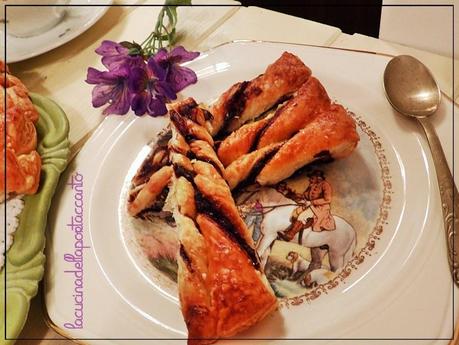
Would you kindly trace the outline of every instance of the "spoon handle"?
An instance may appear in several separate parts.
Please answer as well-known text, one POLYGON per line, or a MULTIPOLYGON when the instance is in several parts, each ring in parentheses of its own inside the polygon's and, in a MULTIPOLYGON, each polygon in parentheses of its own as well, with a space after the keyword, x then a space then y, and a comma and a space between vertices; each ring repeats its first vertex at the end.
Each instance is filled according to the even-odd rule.
POLYGON ((456 285, 459 286, 459 237, 457 233, 459 225, 459 196, 458 191, 454 183, 452 175, 447 164, 446 158, 437 135, 429 119, 425 118, 418 118, 424 130, 431 150, 437 177, 441 198, 444 224, 446 235, 448 255, 448 259, 453 279, 456 285))

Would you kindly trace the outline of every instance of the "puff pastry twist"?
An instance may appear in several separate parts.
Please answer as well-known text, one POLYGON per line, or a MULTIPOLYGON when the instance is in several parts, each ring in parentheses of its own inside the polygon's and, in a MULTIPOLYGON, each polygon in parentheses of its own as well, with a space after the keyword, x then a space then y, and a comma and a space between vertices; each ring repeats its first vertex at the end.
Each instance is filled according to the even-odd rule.
MULTIPOLYGON (((298 57, 285 51, 281 57, 268 67, 264 73, 250 81, 235 84, 222 94, 209 111, 195 102, 192 98, 171 105, 171 111, 181 115, 181 119, 177 126, 187 131, 185 138, 195 137, 207 142, 212 148, 214 142, 212 138, 237 128, 245 122, 259 116, 291 96, 310 76, 311 72, 298 57)), ((167 144, 171 135, 170 129, 161 134, 157 146, 145 160, 132 180, 130 195, 128 199, 128 213, 134 216, 140 216, 161 211, 168 192, 168 186, 171 174, 171 169, 165 167, 170 165, 167 144)), ((218 159, 213 159, 214 163, 218 165, 217 170, 223 172, 223 167, 218 159)), ((197 152, 198 159, 204 152, 197 152)), ((208 151, 208 147, 201 149, 208 151)))
POLYGON ((212 147, 212 138, 203 136, 196 123, 171 109, 170 115, 172 136, 169 142, 170 159, 175 175, 173 186, 174 217, 179 231, 180 249, 178 259, 178 278, 180 303, 189 334, 189 344, 209 344, 222 337, 229 337, 253 325, 277 308, 277 300, 266 278, 260 270, 260 263, 249 231, 239 214, 228 186, 222 175, 224 169, 212 147))
POLYGON ((157 212, 161 210, 169 193, 173 204, 173 215, 179 230, 178 278, 181 307, 188 328, 190 344, 208 344, 220 338, 233 335, 257 322, 276 309, 277 301, 266 278, 260 270, 260 264, 250 233, 239 215, 230 190, 255 182, 264 185, 274 184, 283 180, 305 165, 318 160, 323 161, 347 157, 355 148, 359 140, 354 120, 340 104, 332 104, 324 88, 316 78, 310 77, 311 71, 294 55, 285 52, 264 74, 249 82, 237 83, 222 95, 209 111, 190 98, 171 106, 169 113, 171 125, 161 136, 155 148, 143 163, 132 181, 132 189, 127 203, 130 215, 141 216, 146 212, 157 212), (273 113, 266 111, 278 106, 273 113), (218 143, 218 155, 214 150, 218 143))
MULTIPOLYGON (((317 79, 311 76, 311 71, 296 56, 285 52, 276 62, 269 66, 264 74, 249 82, 237 83, 224 93, 208 112, 191 99, 175 104, 171 112, 171 119, 176 113, 175 125, 181 132, 185 141, 189 139, 198 139, 208 144, 195 146, 192 153, 198 158, 205 157, 225 178, 232 190, 256 182, 262 185, 273 185, 292 175, 297 170, 310 163, 320 161, 324 162, 346 157, 352 153, 358 143, 359 139, 354 120, 340 104, 332 104, 325 89, 317 79), (218 142, 218 158, 213 153, 214 137, 234 128, 253 118, 259 118, 242 126, 218 142), (265 111, 285 98, 287 95, 289 99, 281 104, 273 114, 265 111), (253 94, 253 89, 259 90, 253 94)), ((144 194, 150 196, 140 200, 131 215, 158 206, 157 199, 161 195, 158 188, 144 194)), ((163 191, 169 181, 163 176, 170 177, 171 173, 168 169, 151 175, 152 183, 157 184, 160 177, 163 191)), ((176 146, 180 147, 179 139, 173 137, 176 146)), ((150 184, 146 182, 145 189, 150 184)), ((138 194, 143 197, 143 193, 138 194)))

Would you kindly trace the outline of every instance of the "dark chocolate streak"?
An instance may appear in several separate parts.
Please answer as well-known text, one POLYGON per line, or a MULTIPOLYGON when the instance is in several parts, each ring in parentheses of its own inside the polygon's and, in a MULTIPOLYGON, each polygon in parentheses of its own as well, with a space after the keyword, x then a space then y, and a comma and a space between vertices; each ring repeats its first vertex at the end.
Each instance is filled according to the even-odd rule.
MULTIPOLYGON (((143 162, 133 179, 132 182, 134 186, 137 186, 148 181, 149 177, 155 172, 168 163, 167 160, 158 164, 153 164, 152 160, 158 152, 163 150, 167 151, 167 144, 171 138, 172 134, 171 130, 168 131, 159 136, 154 148, 143 162)), ((166 157, 168 156, 166 152, 166 157)))
POLYGON ((169 187, 166 186, 161 192, 158 196, 153 204, 147 208, 143 209, 136 217, 138 217, 145 220, 145 216, 151 213, 161 212, 163 208, 167 197, 169 193, 169 187))
POLYGON ((331 155, 329 151, 330 150, 323 150, 313 156, 315 158, 316 158, 315 162, 325 163, 329 163, 334 161, 334 159, 331 155))
POLYGON ((203 110, 205 120, 209 121, 213 119, 214 118, 213 114, 209 111, 205 109, 202 109, 202 112, 203 110))
POLYGON ((276 148, 269 151, 261 158, 254 165, 246 179, 242 180, 234 189, 234 192, 236 192, 242 188, 243 188, 254 182, 257 176, 263 168, 273 157, 278 151, 281 148, 279 147, 276 148))
POLYGON ((156 145, 160 147, 167 147, 169 141, 172 137, 172 131, 169 127, 167 130, 161 132, 158 136, 158 141, 157 139, 156 145))
POLYGON ((215 161, 210 158, 203 156, 197 156, 194 152, 190 151, 187 153, 187 157, 191 160, 194 159, 198 159, 201 161, 203 161, 210 164, 223 176, 223 172, 220 167, 215 161))
POLYGON ((245 81, 239 84, 237 90, 233 93, 232 97, 229 98, 226 103, 226 112, 223 124, 217 134, 221 133, 226 131, 226 129, 230 122, 234 117, 239 116, 243 112, 247 98, 245 91, 251 82, 245 81))
MULTIPOLYGON (((220 226, 221 226, 230 237, 234 241, 239 245, 248 256, 252 262, 253 266, 258 269, 260 268, 259 258, 256 252, 242 237, 235 229, 235 227, 227 217, 209 200, 200 192, 194 181, 195 172, 192 172, 175 163, 174 168, 175 175, 179 177, 183 176, 191 183, 195 191, 195 200, 198 213, 199 212, 207 215, 220 226)), ((198 226, 196 226, 199 232, 201 232, 198 226)))
POLYGON ((193 180, 196 175, 197 174, 193 171, 190 171, 188 170, 184 167, 178 164, 173 164, 174 172, 177 178, 179 177, 183 177, 187 179, 189 181, 193 183, 193 180))
POLYGON ((211 164, 217 171, 219 174, 223 176, 223 172, 218 164, 212 159, 208 157, 204 156, 198 156, 194 153, 190 151, 187 155, 188 158, 191 159, 197 159, 204 162, 211 164))
POLYGON ((186 155, 188 159, 189 158, 191 160, 195 159, 197 158, 195 154, 195 153, 190 150, 191 151, 188 151, 186 155))
MULTIPOLYGON (((256 150, 260 140, 263 135, 266 131, 275 121, 278 117, 282 114, 283 110, 288 103, 278 109, 270 120, 257 132, 249 152, 256 150)), ((272 110, 284 102, 288 100, 290 100, 294 97, 291 95, 283 95, 272 107, 265 112, 263 113, 265 114, 272 110)))
POLYGON ((213 115, 207 110, 199 107, 199 106, 194 99, 188 99, 182 103, 175 109, 179 114, 199 124, 202 120, 209 121, 213 119, 213 115), (198 116, 202 111, 203 119, 198 116))
POLYGON ((188 118, 191 118, 193 113, 193 110, 198 106, 195 100, 193 99, 189 99, 185 102, 183 102, 178 106, 177 111, 180 114, 188 118))
POLYGON ((214 138, 214 150, 217 152, 223 140, 221 140, 214 138))
POLYGON ((185 117, 180 116, 180 114, 173 110, 171 110, 170 113, 170 119, 180 133, 185 139, 188 143, 197 139, 190 131, 188 127, 186 122, 185 117))
POLYGON ((211 164, 216 170, 222 177, 224 172, 222 171, 220 166, 213 160, 209 158, 205 157, 198 157, 198 159, 204 162, 211 164))
POLYGON ((194 273, 194 269, 193 269, 191 260, 186 251, 182 243, 180 246, 179 252, 180 256, 186 265, 188 270, 192 273, 194 273))
POLYGON ((197 210, 199 213, 206 214, 224 230, 234 242, 236 242, 239 246, 247 255, 252 262, 252 264, 256 269, 260 269, 260 265, 259 258, 256 251, 249 245, 237 230, 235 230, 235 225, 231 223, 230 219, 212 202, 205 197, 195 186, 195 198, 197 210))

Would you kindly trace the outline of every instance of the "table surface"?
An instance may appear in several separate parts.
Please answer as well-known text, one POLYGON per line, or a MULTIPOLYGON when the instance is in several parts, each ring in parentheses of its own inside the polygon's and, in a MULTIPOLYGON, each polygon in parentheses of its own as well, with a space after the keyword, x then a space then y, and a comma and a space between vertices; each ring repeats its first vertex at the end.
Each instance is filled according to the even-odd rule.
MULTIPOLYGON (((236 1, 227 0, 218 2, 226 6, 179 7, 178 31, 180 35, 180 43, 189 49, 202 51, 226 42, 239 39, 262 40, 318 45, 369 51, 393 55, 410 54, 424 62, 432 71, 445 95, 459 103, 459 64, 457 60, 396 44, 357 34, 351 35, 344 34, 338 28, 255 7, 240 7, 236 1), (455 76, 452 72, 453 63, 457 65, 455 76)), ((153 28, 148 25, 138 25, 138 23, 153 23, 161 7, 147 7, 128 6, 124 7, 111 7, 103 17, 89 30, 66 44, 52 51, 32 59, 10 65, 12 72, 24 81, 30 90, 54 99, 65 111, 70 121, 70 131, 69 138, 75 155, 103 118, 100 110, 92 108, 90 100, 91 86, 84 83, 87 66, 102 67, 98 56, 93 52, 103 39, 118 41, 127 40, 141 41, 153 28)), ((44 322, 40 288, 38 295, 32 301, 29 317, 20 338, 27 339, 61 339, 57 340, 29 340, 19 342, 27 345, 74 344, 69 340, 65 340, 51 329, 44 322)), ((451 136, 451 125, 434 123, 441 138, 451 136)), ((445 150, 452 166, 452 144, 443 142, 445 150)), ((129 1, 130 4, 162 4, 162 0, 154 1, 129 1)), ((193 0, 193 4, 208 4, 210 0, 193 0)), ((455 134, 459 134, 459 124, 454 127, 455 134)), ((459 152, 455 152, 455 159, 459 162, 459 152)), ((459 175, 459 168, 455 167, 455 173, 459 175)), ((119 0, 114 3, 124 4, 123 0, 119 0)))

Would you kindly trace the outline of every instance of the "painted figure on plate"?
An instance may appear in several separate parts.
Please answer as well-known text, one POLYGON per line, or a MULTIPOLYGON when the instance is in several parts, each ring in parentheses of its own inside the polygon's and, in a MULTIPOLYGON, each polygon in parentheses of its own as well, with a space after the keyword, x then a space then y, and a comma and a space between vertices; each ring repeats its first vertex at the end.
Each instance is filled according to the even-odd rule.
POLYGON ((261 236, 261 226, 263 218, 263 206, 258 198, 253 204, 251 204, 248 210, 244 215, 244 220, 249 230, 252 226, 252 237, 255 243, 259 243, 258 242, 261 236))
POLYGON ((319 170, 314 170, 308 175, 309 179, 309 185, 303 194, 297 194, 290 190, 285 183, 278 186, 277 190, 293 200, 297 201, 299 205, 294 211, 291 218, 291 226, 284 232, 280 232, 278 236, 287 241, 291 241, 299 231, 312 226, 312 231, 319 232, 325 230, 329 231, 337 229, 331 211, 332 188, 330 184, 325 178, 325 174, 319 170), (309 208, 312 214, 307 212, 309 208))

